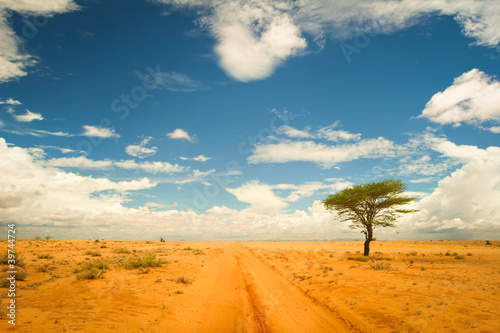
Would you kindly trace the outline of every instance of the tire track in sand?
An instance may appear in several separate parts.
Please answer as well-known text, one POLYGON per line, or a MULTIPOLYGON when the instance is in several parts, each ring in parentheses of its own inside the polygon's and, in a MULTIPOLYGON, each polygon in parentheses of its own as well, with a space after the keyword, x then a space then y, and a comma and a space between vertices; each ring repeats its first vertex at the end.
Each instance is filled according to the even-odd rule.
POLYGON ((324 307, 308 297, 299 289, 253 255, 243 245, 233 243, 224 248, 224 252, 216 257, 203 271, 197 280, 185 294, 190 296, 166 318, 162 319, 149 332, 157 332, 250 333, 284 333, 359 332, 350 325, 336 313, 324 307))

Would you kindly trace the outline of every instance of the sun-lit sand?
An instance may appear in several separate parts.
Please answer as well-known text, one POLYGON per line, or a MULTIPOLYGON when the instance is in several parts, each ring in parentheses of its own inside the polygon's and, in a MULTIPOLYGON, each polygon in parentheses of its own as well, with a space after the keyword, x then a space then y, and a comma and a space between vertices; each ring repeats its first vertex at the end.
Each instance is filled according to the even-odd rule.
MULTIPOLYGON (((362 258, 362 242, 189 242, 121 241, 17 240, 16 251, 22 255, 27 276, 16 284, 16 326, 9 325, 6 308, 8 288, 1 287, 2 301, 0 331, 7 332, 334 332, 500 332, 500 242, 493 240, 489 246, 485 241, 400 241, 394 242, 376 241, 371 244, 371 259, 362 258), (104 261, 108 266, 101 279, 77 279, 85 262, 104 261), (160 267, 124 268, 133 260, 146 257, 151 252, 164 262, 160 267)), ((8 246, 4 239, 0 244, 5 252, 8 246)))

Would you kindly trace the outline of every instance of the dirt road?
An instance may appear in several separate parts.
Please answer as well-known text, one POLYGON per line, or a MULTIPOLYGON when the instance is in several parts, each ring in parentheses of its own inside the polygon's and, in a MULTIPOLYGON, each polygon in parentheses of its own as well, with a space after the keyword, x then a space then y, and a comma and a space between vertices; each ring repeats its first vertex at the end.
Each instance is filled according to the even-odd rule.
POLYGON ((222 250, 222 254, 205 271, 210 274, 202 278, 197 285, 193 285, 190 292, 199 295, 196 300, 196 304, 191 304, 186 307, 182 314, 178 313, 168 318, 161 318, 157 324, 148 329, 152 332, 262 332, 302 332, 357 332, 346 321, 336 314, 314 301, 268 266, 255 257, 244 247, 238 244, 232 244, 222 250))

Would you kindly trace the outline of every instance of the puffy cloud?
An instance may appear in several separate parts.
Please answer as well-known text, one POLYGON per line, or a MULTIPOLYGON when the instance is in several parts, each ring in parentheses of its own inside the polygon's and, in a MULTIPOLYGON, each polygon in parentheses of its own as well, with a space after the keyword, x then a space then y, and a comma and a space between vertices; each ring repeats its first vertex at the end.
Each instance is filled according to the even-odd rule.
POLYGON ((125 149, 126 153, 131 156, 141 158, 141 159, 147 157, 152 156, 156 154, 158 148, 154 146, 149 148, 144 146, 153 138, 151 137, 147 137, 149 138, 144 138, 139 145, 128 145, 125 149))
POLYGON ((314 135, 308 132, 308 130, 299 130, 288 125, 282 125, 277 129, 277 133, 285 135, 291 138, 300 138, 305 139, 310 138, 314 138, 314 135))
POLYGON ((126 192, 151 188, 155 186, 147 177, 139 180, 113 182, 106 178, 85 177, 72 173, 64 172, 56 168, 42 165, 29 149, 14 147, 9 147, 4 139, 0 137, 0 167, 3 171, 0 175, 0 201, 2 205, 0 211, 0 219, 4 221, 11 221, 22 224, 29 224, 54 223, 62 221, 71 221, 75 223, 85 223, 85 213, 92 210, 110 210, 113 206, 120 205, 125 200, 126 192), (109 196, 101 195, 103 191, 114 191, 115 195, 109 196))
POLYGON ((217 7, 216 14, 211 24, 211 29, 218 41, 215 51, 219 57, 219 65, 234 79, 244 82, 254 80, 263 79, 271 75, 277 66, 289 57, 295 55, 307 45, 305 39, 301 37, 300 29, 289 15, 267 6, 255 6, 251 3, 241 4, 232 3, 224 6, 217 7))
POLYGON ((425 197, 415 205, 420 211, 412 216, 407 217, 405 225, 421 234, 447 233, 452 237, 470 239, 496 237, 500 234, 500 208, 498 204, 500 200, 500 161, 497 156, 490 159, 475 159, 440 181, 438 186, 431 195, 425 197))
POLYGON ((339 179, 333 183, 327 184, 320 182, 310 182, 303 184, 282 184, 272 185, 262 184, 257 181, 247 183, 237 188, 225 188, 228 192, 236 196, 239 201, 249 203, 251 206, 244 211, 247 212, 262 214, 274 214, 279 213, 285 208, 289 206, 288 202, 295 202, 302 198, 311 196, 321 190, 327 190, 330 192, 338 191, 353 185, 353 183, 339 179), (275 194, 276 192, 291 191, 286 197, 275 194))
POLYGON ((97 161, 89 159, 83 155, 78 157, 70 157, 56 158, 50 159, 45 162, 46 165, 56 167, 65 167, 87 169, 107 169, 112 167, 113 163, 112 161, 108 160, 97 161))
MULTIPOLYGON (((44 1, 32 0, 24 0, 20 1, 14 0, 5 0, 0 3, 0 83, 19 78, 27 75, 27 68, 36 63, 33 57, 21 51, 21 40, 14 32, 9 21, 12 11, 17 12, 23 15, 37 15, 49 17, 58 14, 76 10, 79 8, 73 0, 48 0, 44 1)), ((29 38, 26 34, 23 37, 29 38)))
POLYGON ((113 167, 129 170, 140 170, 152 173, 181 173, 189 171, 189 167, 180 166, 176 164, 172 164, 168 162, 155 161, 138 163, 133 160, 114 161, 110 160, 91 160, 84 156, 74 157, 53 158, 48 160, 43 163, 45 165, 56 167, 76 168, 87 169, 98 169, 100 170, 109 169, 113 167))
POLYGON ((21 105, 22 103, 17 100, 10 98, 8 98, 8 99, 4 101, 0 101, 0 104, 13 105, 21 105))
POLYGON ((298 55, 306 48, 307 43, 301 32, 306 32, 314 36, 314 41, 319 45, 324 44, 324 36, 329 35, 338 40, 344 40, 363 33, 388 34, 404 29, 419 23, 421 17, 431 14, 452 16, 462 28, 464 35, 475 39, 476 44, 493 47, 500 43, 500 24, 498 18, 500 14, 500 3, 495 0, 476 1, 472 0, 451 1, 447 0, 426 1, 416 0, 357 0, 347 1, 313 0, 292 1, 264 0, 245 1, 241 0, 153 0, 153 2, 167 4, 180 8, 190 8, 204 14, 196 21, 203 27, 208 29, 217 42, 214 49, 219 58, 219 65, 233 78, 240 81, 248 81, 266 78, 274 72, 279 65, 289 58, 298 55))
MULTIPOLYGON (((427 104, 420 117, 424 117, 436 123, 443 124, 451 124, 458 127, 461 123, 474 124, 481 124, 487 122, 500 122, 500 82, 490 77, 479 69, 474 69, 463 74, 454 80, 452 85, 445 90, 434 95, 427 104)), ((495 126, 490 131, 495 132, 495 126)))
POLYGON ((22 115, 13 115, 13 116, 17 121, 24 122, 30 122, 34 120, 42 120, 44 119, 41 114, 35 113, 32 112, 27 109, 26 110, 26 114, 22 115))
POLYGON ((120 137, 117 133, 116 134, 114 129, 110 128, 105 128, 98 126, 84 125, 83 127, 84 131, 83 136, 91 137, 108 138, 118 138, 120 137))
POLYGON ((281 212, 282 209, 287 207, 288 205, 285 201, 274 193, 272 186, 264 184, 255 181, 243 185, 237 188, 226 188, 227 191, 235 196, 239 201, 251 204, 248 211, 260 214, 273 214, 281 212))
POLYGON ((192 160, 201 162, 205 162, 211 159, 210 157, 207 157, 203 155, 199 155, 199 156, 191 158, 185 157, 180 156, 179 158, 182 160, 192 160))
POLYGON ((393 156, 396 148, 393 142, 381 137, 378 138, 362 140, 356 143, 339 145, 327 145, 310 141, 304 141, 294 142, 286 141, 270 144, 260 144, 256 145, 252 155, 248 157, 249 163, 284 163, 298 161, 306 161, 315 163, 324 168, 330 168, 340 163, 355 160, 361 158, 378 158, 382 157, 393 156))
POLYGON ((177 129, 176 129, 172 132, 166 134, 169 138, 173 139, 186 140, 192 142, 194 141, 193 137, 188 134, 185 130, 179 128, 177 129))

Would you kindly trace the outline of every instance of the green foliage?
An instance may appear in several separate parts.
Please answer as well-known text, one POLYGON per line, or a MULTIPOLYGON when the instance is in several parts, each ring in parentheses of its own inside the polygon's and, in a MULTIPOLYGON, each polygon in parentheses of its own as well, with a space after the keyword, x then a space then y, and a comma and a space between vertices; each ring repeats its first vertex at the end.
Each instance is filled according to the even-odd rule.
POLYGON ((54 265, 50 265, 46 263, 37 267, 37 272, 48 272, 53 270, 57 268, 54 265))
POLYGON ((131 252, 128 248, 124 247, 120 247, 113 250, 114 253, 121 253, 130 254, 131 252))
POLYGON ((411 203, 415 198, 402 196, 407 189, 405 184, 400 180, 387 179, 383 181, 357 185, 328 196, 323 202, 325 208, 331 211, 336 211, 343 222, 350 222, 349 228, 354 229, 360 229, 365 236, 366 241, 364 255, 369 255, 369 244, 373 239, 373 231, 378 227, 395 227, 395 222, 398 217, 403 214, 415 212, 417 210, 409 209, 405 209, 401 207, 411 203))
POLYGON ((40 259, 53 259, 53 256, 49 254, 41 254, 37 256, 39 260, 40 259))
POLYGON ((6 251, 0 255, 0 264, 3 265, 7 265, 9 264, 9 260, 15 260, 15 265, 17 266, 24 267, 25 263, 24 262, 24 256, 18 252, 13 255, 12 253, 10 259, 8 251, 6 251))
POLYGON ((176 282, 179 283, 186 284, 190 284, 191 282, 191 280, 183 276, 180 277, 176 279, 176 282))
POLYGON ((389 263, 377 262, 369 265, 376 270, 389 270, 391 268, 391 264, 389 263))
POLYGON ((353 260, 362 262, 366 262, 371 260, 372 259, 368 256, 358 256, 356 257, 349 257, 348 260, 353 260))
POLYGON ((77 279, 81 280, 84 279, 98 279, 102 278, 105 272, 108 267, 107 263, 101 260, 96 260, 98 261, 88 262, 84 263, 79 270, 79 272, 77 275, 77 279))
POLYGON ((95 257, 100 256, 101 256, 101 253, 98 251, 86 251, 85 254, 88 255, 95 257))
POLYGON ((415 212, 415 210, 396 208, 399 206, 405 205, 415 200, 413 197, 403 197, 402 194, 406 191, 406 187, 401 180, 389 180, 383 181, 354 186, 327 197, 323 202, 327 209, 337 211, 343 221, 353 223, 350 228, 364 228, 368 225, 375 227, 379 226, 386 227, 395 227, 394 222, 399 215, 407 213, 415 212))
POLYGON ((143 268, 152 267, 157 267, 161 266, 164 262, 160 259, 156 259, 156 257, 154 253, 149 253, 144 256, 135 260, 133 260, 125 264, 124 267, 128 269, 143 267, 143 268))

